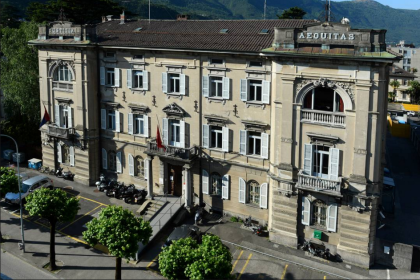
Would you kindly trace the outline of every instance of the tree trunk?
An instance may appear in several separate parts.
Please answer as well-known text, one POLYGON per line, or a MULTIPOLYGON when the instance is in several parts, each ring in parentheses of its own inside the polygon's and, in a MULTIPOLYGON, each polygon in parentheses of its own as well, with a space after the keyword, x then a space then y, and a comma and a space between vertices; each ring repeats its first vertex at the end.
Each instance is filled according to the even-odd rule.
POLYGON ((116 280, 120 280, 121 278, 121 265, 122 261, 121 257, 116 257, 116 263, 115 278, 116 280))
POLYGON ((50 220, 50 227, 51 225, 50 232, 50 270, 53 271, 57 269, 55 261, 55 239, 56 221, 54 220, 50 220))

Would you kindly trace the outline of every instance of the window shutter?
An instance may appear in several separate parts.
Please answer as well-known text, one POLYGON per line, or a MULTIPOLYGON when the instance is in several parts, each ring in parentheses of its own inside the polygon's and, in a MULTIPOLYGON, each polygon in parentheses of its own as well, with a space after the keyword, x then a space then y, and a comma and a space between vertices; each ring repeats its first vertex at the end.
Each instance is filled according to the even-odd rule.
POLYGON ((163 143, 164 145, 168 145, 169 133, 169 123, 167 118, 163 118, 163 143))
POLYGON ((72 112, 73 114, 72 110, 74 110, 70 107, 68 107, 68 128, 72 128, 73 126, 73 116, 72 112))
POLYGON ((148 178, 148 173, 149 165, 148 167, 149 161, 148 159, 144 159, 144 179, 147 180, 148 178))
POLYGON ((246 184, 245 180, 240 177, 239 178, 239 202, 241 203, 245 203, 246 199, 246 184))
POLYGON ((144 131, 144 135, 145 137, 149 137, 150 136, 149 127, 150 117, 146 116, 148 115, 143 115, 144 131))
POLYGON ((115 113, 115 130, 116 132, 120 132, 121 128, 120 125, 121 127, 120 122, 120 112, 118 111, 114 111, 115 113))
POLYGON ((132 71, 131 69, 127 69, 127 86, 130 90, 132 87, 132 71))
POLYGON ((301 221, 303 225, 309 225, 310 223, 311 208, 311 204, 308 198, 306 197, 302 197, 302 214, 301 221))
POLYGON ((120 87, 120 83, 121 85, 120 80, 121 80, 120 75, 121 77, 120 73, 120 69, 118 68, 114 68, 114 86, 116 87, 120 87))
POLYGON ((265 159, 268 159, 269 157, 269 134, 263 133, 261 133, 261 152, 261 157, 265 159))
POLYGON ((224 77, 223 80, 223 99, 230 99, 230 79, 226 77, 224 77))
POLYGON ((147 91, 148 89, 149 91, 149 84, 148 75, 148 71, 145 71, 144 69, 143 74, 143 90, 147 91))
POLYGON ((240 84, 240 97, 242 101, 247 101, 248 99, 248 95, 249 81, 246 79, 241 79, 240 84))
POLYGON ((202 93, 204 97, 208 97, 209 95, 209 76, 203 76, 202 79, 202 93))
POLYGON ((106 170, 107 168, 107 153, 105 149, 103 147, 102 150, 102 168, 106 170))
POLYGON ((247 151, 247 131, 245 130, 240 130, 240 149, 239 153, 243 155, 246 155, 247 151))
POLYGON ((181 148, 185 148, 185 121, 180 121, 180 142, 181 148))
POLYGON ((162 91, 165 93, 169 92, 168 91, 168 83, 167 85, 168 81, 168 74, 165 72, 163 72, 162 75, 162 91))
POLYGON ((262 103, 265 104, 269 104, 270 102, 270 98, 271 82, 269 81, 263 81, 262 84, 262 103))
POLYGON ((129 174, 130 176, 134 176, 134 159, 132 155, 130 154, 128 154, 129 170, 129 174))
POLYGON ((334 148, 330 148, 329 153, 329 177, 330 180, 338 181, 339 162, 340 160, 340 153, 339 149, 334 148))
POLYGON ((230 132, 229 128, 227 127, 222 127, 222 150, 225 152, 229 152, 230 144, 229 136, 230 132))
POLYGON ((209 192, 209 176, 207 171, 203 169, 202 172, 202 193, 204 194, 208 194, 209 192))
POLYGON ((101 109, 101 129, 106 129, 106 109, 101 109))
POLYGON ((58 142, 57 144, 57 161, 60 163, 62 163, 62 147, 58 142))
POLYGON ((180 77, 180 95, 185 95, 186 93, 186 78, 185 74, 181 74, 180 77))
POLYGON ((260 208, 267 209, 268 207, 268 185, 267 183, 263 183, 260 187, 260 208))
POLYGON ((304 166, 303 170, 306 175, 308 175, 312 176, 312 168, 313 150, 313 145, 309 144, 305 144, 304 149, 304 166))
POLYGON ((56 104, 54 107, 55 107, 55 113, 54 120, 56 125, 60 127, 60 106, 56 104))
POLYGON ((75 157, 74 152, 74 146, 70 146, 69 148, 70 158, 70 166, 74 166, 75 164, 75 160, 74 162, 75 157))
POLYGON ((105 67, 100 67, 100 85, 105 85, 105 67))
POLYGON ((229 185, 230 187, 229 179, 229 175, 224 175, 222 178, 222 199, 229 199, 229 185))
POLYGON ((133 115, 134 114, 130 113, 128 115, 128 132, 131 136, 134 132, 133 125, 133 119, 134 121, 133 115))
POLYGON ((116 155, 116 159, 117 173, 122 173, 122 165, 121 156, 121 152, 118 152, 116 155))
POLYGON ((202 134, 203 134, 202 144, 204 148, 209 148, 210 144, 209 141, 209 137, 210 129, 209 125, 203 125, 203 130, 202 134))
POLYGON ((332 232, 336 232, 337 218, 337 214, 338 208, 337 204, 334 203, 327 207, 327 230, 332 232))

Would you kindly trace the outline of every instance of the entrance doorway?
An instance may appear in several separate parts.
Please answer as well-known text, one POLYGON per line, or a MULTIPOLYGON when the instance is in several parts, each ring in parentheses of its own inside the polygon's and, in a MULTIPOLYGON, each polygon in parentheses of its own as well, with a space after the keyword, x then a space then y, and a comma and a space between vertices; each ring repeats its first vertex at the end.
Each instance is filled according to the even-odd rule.
POLYGON ((168 180, 169 184, 168 189, 168 193, 175 196, 182 196, 182 166, 179 166, 168 164, 168 180))

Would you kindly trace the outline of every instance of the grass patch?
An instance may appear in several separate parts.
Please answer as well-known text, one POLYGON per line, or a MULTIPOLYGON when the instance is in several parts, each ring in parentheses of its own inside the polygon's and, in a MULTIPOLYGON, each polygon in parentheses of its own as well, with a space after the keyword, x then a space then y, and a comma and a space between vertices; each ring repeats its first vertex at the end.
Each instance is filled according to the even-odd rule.
POLYGON ((231 222, 237 222, 242 223, 242 219, 238 218, 239 217, 232 216, 230 219, 231 222))

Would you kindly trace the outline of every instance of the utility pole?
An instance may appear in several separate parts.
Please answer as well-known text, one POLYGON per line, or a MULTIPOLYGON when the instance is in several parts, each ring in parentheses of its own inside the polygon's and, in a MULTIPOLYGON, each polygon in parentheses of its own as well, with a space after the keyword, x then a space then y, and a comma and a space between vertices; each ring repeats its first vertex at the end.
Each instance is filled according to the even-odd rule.
POLYGON ((264 21, 266 18, 266 0, 264 0, 264 21))
POLYGON ((150 26, 151 16, 151 5, 150 1, 152 0, 149 0, 149 24, 150 26))

